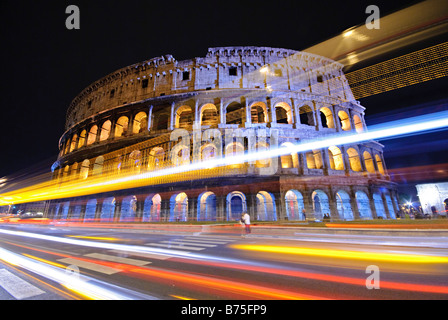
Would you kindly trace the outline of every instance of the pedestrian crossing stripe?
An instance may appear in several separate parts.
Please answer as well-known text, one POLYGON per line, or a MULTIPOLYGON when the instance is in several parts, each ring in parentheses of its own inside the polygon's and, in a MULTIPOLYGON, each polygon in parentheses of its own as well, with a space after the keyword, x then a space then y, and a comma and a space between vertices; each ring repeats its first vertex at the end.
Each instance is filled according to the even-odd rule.
POLYGON ((92 258, 102 260, 104 260, 114 262, 131 265, 138 266, 142 266, 152 263, 149 261, 140 260, 128 258, 116 256, 103 254, 99 253, 90 253, 90 254, 83 255, 90 258, 92 258))
POLYGON ((45 292, 33 285, 5 269, 0 269, 0 286, 3 288, 16 299, 19 300, 29 298, 45 293, 45 292))
POLYGON ((206 248, 191 247, 182 245, 175 245, 159 243, 148 243, 144 245, 152 246, 163 247, 173 249, 183 249, 196 251, 203 250, 206 248))
POLYGON ((184 244, 196 246, 212 247, 216 247, 218 245, 213 244, 195 243, 188 242, 184 241, 160 241, 160 243, 176 244, 180 244, 180 245, 184 244))

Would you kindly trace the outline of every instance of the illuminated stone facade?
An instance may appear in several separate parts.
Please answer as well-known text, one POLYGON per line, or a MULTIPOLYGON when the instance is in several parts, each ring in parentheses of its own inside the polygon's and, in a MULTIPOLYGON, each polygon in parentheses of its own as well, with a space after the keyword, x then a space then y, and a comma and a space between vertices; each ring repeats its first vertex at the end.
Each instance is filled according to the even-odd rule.
MULTIPOLYGON (((81 92, 71 103, 67 112, 66 129, 59 142, 60 154, 52 169, 55 180, 88 179, 93 176, 110 175, 125 169, 141 173, 208 160, 219 156, 228 157, 253 149, 262 150, 274 145, 284 146, 315 138, 321 138, 343 132, 362 132, 367 129, 364 120, 364 108, 354 98, 340 64, 320 56, 294 50, 263 47, 219 47, 209 49, 206 56, 180 61, 168 54, 120 69, 95 82, 81 92), (191 135, 191 147, 184 150, 171 134, 181 128, 191 135), (193 132, 219 134, 221 140, 193 140, 193 132), (181 163, 173 163, 173 149, 179 156, 181 163)), ((173 182, 87 196, 53 201, 47 214, 51 218, 111 221, 143 221, 236 220, 246 210, 254 220, 288 220, 321 219, 327 214, 334 220, 395 218, 398 211, 396 190, 387 173, 381 144, 370 141, 352 145, 344 145, 292 154, 268 160, 261 160, 236 164, 234 174, 210 177, 199 176, 193 180, 173 182)))

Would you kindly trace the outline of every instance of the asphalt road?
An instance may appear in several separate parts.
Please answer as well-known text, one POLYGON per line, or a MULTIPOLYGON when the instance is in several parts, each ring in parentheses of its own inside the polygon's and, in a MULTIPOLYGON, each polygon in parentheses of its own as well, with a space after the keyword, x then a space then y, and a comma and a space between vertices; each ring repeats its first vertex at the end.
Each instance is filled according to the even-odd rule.
POLYGON ((446 300, 448 296, 448 243, 445 238, 419 239, 403 237, 392 238, 368 236, 306 234, 293 237, 279 237, 261 236, 254 233, 243 238, 238 231, 232 234, 186 233, 160 230, 146 233, 110 229, 76 228, 50 225, 42 226, 5 224, 0 226, 0 299, 5 300, 131 299, 154 300, 296 300, 303 299, 322 300, 326 299, 353 300, 375 299, 380 300, 427 299, 446 300))

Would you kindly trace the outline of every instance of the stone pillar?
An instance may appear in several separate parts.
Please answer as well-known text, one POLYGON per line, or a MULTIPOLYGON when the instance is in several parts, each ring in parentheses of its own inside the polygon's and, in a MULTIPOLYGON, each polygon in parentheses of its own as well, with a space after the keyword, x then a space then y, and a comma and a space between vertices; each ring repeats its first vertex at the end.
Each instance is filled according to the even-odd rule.
POLYGON ((104 200, 100 201, 98 198, 97 201, 96 206, 94 219, 96 220, 100 220, 102 211, 103 203, 104 200))
POLYGON ((121 197, 115 197, 115 209, 113 219, 114 222, 119 222, 120 220, 121 215, 122 199, 121 197))
POLYGON ((187 220, 190 221, 197 221, 198 212, 197 209, 197 197, 195 196, 191 197, 188 197, 188 209, 187 216, 188 214, 187 220))
POLYGON ((353 187, 350 187, 350 194, 349 192, 350 198, 350 202, 353 214, 354 214, 354 218, 355 220, 359 220, 360 218, 360 214, 357 201, 356 200, 356 190, 353 189, 353 187))
POLYGON ((378 216, 375 205, 373 195, 373 191, 370 187, 367 193, 367 194, 369 201, 370 208, 372 213, 372 218, 377 220, 378 216))
POLYGON ((169 221, 170 213, 170 200, 169 198, 167 199, 162 199, 161 201, 160 220, 161 221, 169 221))

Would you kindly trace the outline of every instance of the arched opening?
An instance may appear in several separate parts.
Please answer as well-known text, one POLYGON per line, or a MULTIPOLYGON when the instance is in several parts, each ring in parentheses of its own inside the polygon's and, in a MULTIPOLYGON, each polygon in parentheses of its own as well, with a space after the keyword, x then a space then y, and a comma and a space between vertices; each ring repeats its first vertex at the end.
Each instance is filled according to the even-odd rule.
POLYGON ((299 111, 300 123, 304 125, 315 126, 315 121, 313 109, 309 106, 308 105, 304 105, 299 108, 299 111))
POLYGON ((101 128, 100 137, 100 141, 103 141, 109 138, 111 130, 111 122, 112 121, 108 120, 104 122, 101 128))
POLYGON ((142 222, 156 222, 160 221, 161 207, 161 197, 158 193, 154 195, 150 195, 145 199, 144 206, 143 214, 142 218, 142 222))
POLYGON ((355 195, 359 213, 361 219, 372 219, 372 213, 371 211, 369 199, 365 192, 361 191, 357 191, 355 195))
POLYGON ((162 113, 155 115, 154 120, 154 126, 155 130, 159 131, 162 130, 167 130, 170 118, 170 116, 169 114, 164 112, 165 113, 162 113))
POLYGON ((71 152, 75 150, 76 149, 78 137, 76 133, 72 138, 70 146, 70 151, 68 152, 71 152))
POLYGON ((156 169, 161 168, 163 167, 165 154, 164 149, 161 147, 155 147, 150 151, 149 155, 148 164, 148 169, 156 169))
POLYGON ((182 105, 184 106, 179 107, 176 112, 175 115, 175 128, 181 128, 188 129, 192 127, 194 119, 194 113, 191 107, 187 105, 182 105))
POLYGON ((327 128, 334 128, 334 119, 332 111, 327 107, 322 107, 320 110, 320 112, 322 127, 327 128))
MULTIPOLYGON (((280 157, 281 159, 281 167, 284 168, 298 168, 299 166, 299 162, 297 153, 292 153, 288 155, 284 155, 280 157)), ((281 144, 281 147, 285 147, 287 148, 292 146, 294 145, 290 142, 285 142, 281 144)))
POLYGON ((97 200, 95 199, 91 199, 89 200, 88 200, 86 205, 84 217, 84 222, 91 222, 95 220, 95 216, 97 204, 97 200))
POLYGON ((307 152, 305 156, 306 156, 307 166, 308 169, 322 169, 323 167, 322 154, 320 150, 312 150, 314 151, 307 152))
POLYGON ((275 201, 274 197, 272 194, 265 191, 261 191, 257 193, 256 198, 256 203, 257 207, 256 216, 257 220, 262 221, 276 221, 277 219, 275 201))
POLYGON ((137 204, 137 200, 136 196, 127 196, 129 197, 125 197, 122 201, 121 207, 120 222, 134 222, 136 219, 137 204))
POLYGON ((96 125, 94 125, 90 128, 87 141, 87 145, 90 145, 96 141, 96 139, 98 128, 96 125))
POLYGON ((333 170, 344 170, 344 166, 343 157, 341 152, 339 148, 335 146, 333 146, 328 148, 329 157, 330 167, 333 170))
POLYGON ((82 130, 82 131, 79 137, 78 142, 78 149, 84 146, 85 145, 85 141, 87 133, 87 131, 86 130, 82 130))
POLYGON ((201 109, 200 113, 201 125, 205 126, 209 126, 213 128, 217 127, 219 123, 219 117, 217 107, 213 104, 209 103, 202 106, 201 109))
POLYGON ((170 202, 170 221, 177 221, 175 222, 183 221, 187 221, 188 219, 188 198, 186 194, 182 192, 183 193, 176 194, 171 197, 170 202))
POLYGON ((78 164, 76 161, 72 166, 71 173, 70 171, 70 176, 73 180, 73 178, 76 179, 78 172, 78 164))
POLYGON ((69 202, 64 202, 61 210, 60 219, 63 220, 67 220, 70 206, 70 202, 68 201, 69 202))
POLYGON ((362 168, 360 160, 359 155, 356 149, 352 148, 349 148, 347 151, 348 156, 351 170, 358 172, 362 171, 362 168))
POLYGON ((115 209, 115 202, 116 202, 114 197, 108 197, 110 198, 105 198, 103 201, 101 214, 100 217, 100 222, 112 222, 114 217, 115 209))
POLYGON ((70 221, 75 221, 79 222, 81 214, 82 208, 83 207, 79 204, 75 204, 73 207, 72 211, 70 215, 70 221))
POLYGON ((351 128, 350 119, 348 115, 345 111, 341 110, 338 112, 338 116, 340 120, 341 125, 341 129, 344 131, 348 131, 352 129, 351 128))
MULTIPOLYGON (((255 161, 255 167, 258 168, 266 168, 271 166, 271 163, 272 159, 270 158, 266 158, 264 159, 260 159, 255 161)), ((270 148, 269 144, 265 142, 257 142, 255 147, 257 152, 261 152, 268 151, 270 148)))
POLYGON ((140 172, 141 167, 142 155, 140 150, 135 150, 130 153, 128 161, 128 166, 130 170, 136 173, 140 172))
POLYGON ((247 211, 246 203, 246 199, 245 195, 241 192, 237 191, 233 191, 227 195, 226 201, 227 203, 227 220, 230 221, 238 221, 241 219, 242 213, 247 211))
POLYGON ((262 123, 267 123, 268 121, 268 117, 266 105, 262 102, 256 102, 252 104, 250 108, 251 112, 251 123, 255 124, 262 123))
POLYGON ((127 133, 129 124, 129 118, 125 116, 121 116, 117 121, 115 127, 115 135, 114 135, 116 138, 124 136, 127 133))
MULTIPOLYGON (((245 154, 244 153, 244 147, 241 143, 237 142, 232 142, 226 146, 225 152, 225 156, 228 157, 233 157, 237 156, 245 154)), ((229 166, 231 168, 241 168, 243 167, 243 163, 237 163, 229 166)))
POLYGON ((305 220, 306 218, 304 215, 304 206, 303 197, 301 193, 299 191, 295 190, 288 190, 285 195, 286 211, 287 219, 290 220, 305 220))
POLYGON ((89 173, 90 161, 87 159, 82 162, 80 172, 80 179, 85 179, 87 178, 89 173))
POLYGON ((146 113, 144 112, 140 112, 135 115, 133 123, 133 134, 137 134, 146 131, 148 127, 148 118, 146 113))
POLYGON ((379 172, 383 175, 385 174, 383 164, 381 157, 377 154, 375 154, 375 158, 379 172))
POLYGON ((98 156, 95 161, 93 166, 92 175, 95 176, 101 175, 103 170, 104 158, 103 156, 98 156))
POLYGON ((292 124, 292 110, 290 105, 284 102, 280 102, 275 105, 276 118, 276 122, 279 123, 288 124, 292 124))
POLYGON ((312 200, 314 212, 315 219, 319 220, 323 220, 324 216, 324 215, 331 216, 330 214, 330 210, 328 197, 326 193, 321 190, 315 190, 312 194, 312 200))
POLYGON ((216 196, 213 192, 207 191, 209 192, 204 192, 199 195, 198 200, 197 209, 198 215, 197 220, 200 221, 216 221, 216 213, 217 207, 216 200, 216 196))
POLYGON ((378 193, 374 193, 373 195, 373 199, 376 212, 377 216, 377 218, 383 219, 387 219, 387 215, 386 214, 384 204, 381 195, 378 193))
POLYGON ((349 194, 345 191, 343 190, 339 190, 336 194, 336 204, 340 220, 341 219, 348 220, 352 220, 354 219, 354 215, 352 210, 350 198, 349 194))
POLYGON ((239 103, 235 102, 232 102, 227 106, 226 111, 226 124, 235 124, 240 125, 244 123, 245 113, 245 111, 244 106, 239 103))
POLYGON ((186 165, 190 163, 190 149, 186 146, 180 143, 177 144, 177 145, 172 148, 171 153, 172 158, 171 160, 173 165, 175 166, 186 165))
POLYGON ((202 161, 212 160, 218 156, 217 149, 215 145, 211 143, 207 143, 201 147, 201 157, 202 161))
POLYGON ((69 151, 70 145, 70 141, 69 139, 65 142, 64 153, 65 154, 67 154, 69 151))
POLYGON ((69 176, 69 169, 70 171, 69 165, 67 165, 64 167, 62 179, 63 181, 67 181, 69 176))
POLYGON ((358 132, 359 133, 364 131, 363 123, 362 123, 361 119, 358 115, 354 115, 353 117, 355 129, 357 133, 358 132))
POLYGON ((364 151, 363 154, 364 161, 366 169, 369 173, 375 173, 375 168, 373 160, 370 153, 368 151, 364 151))

